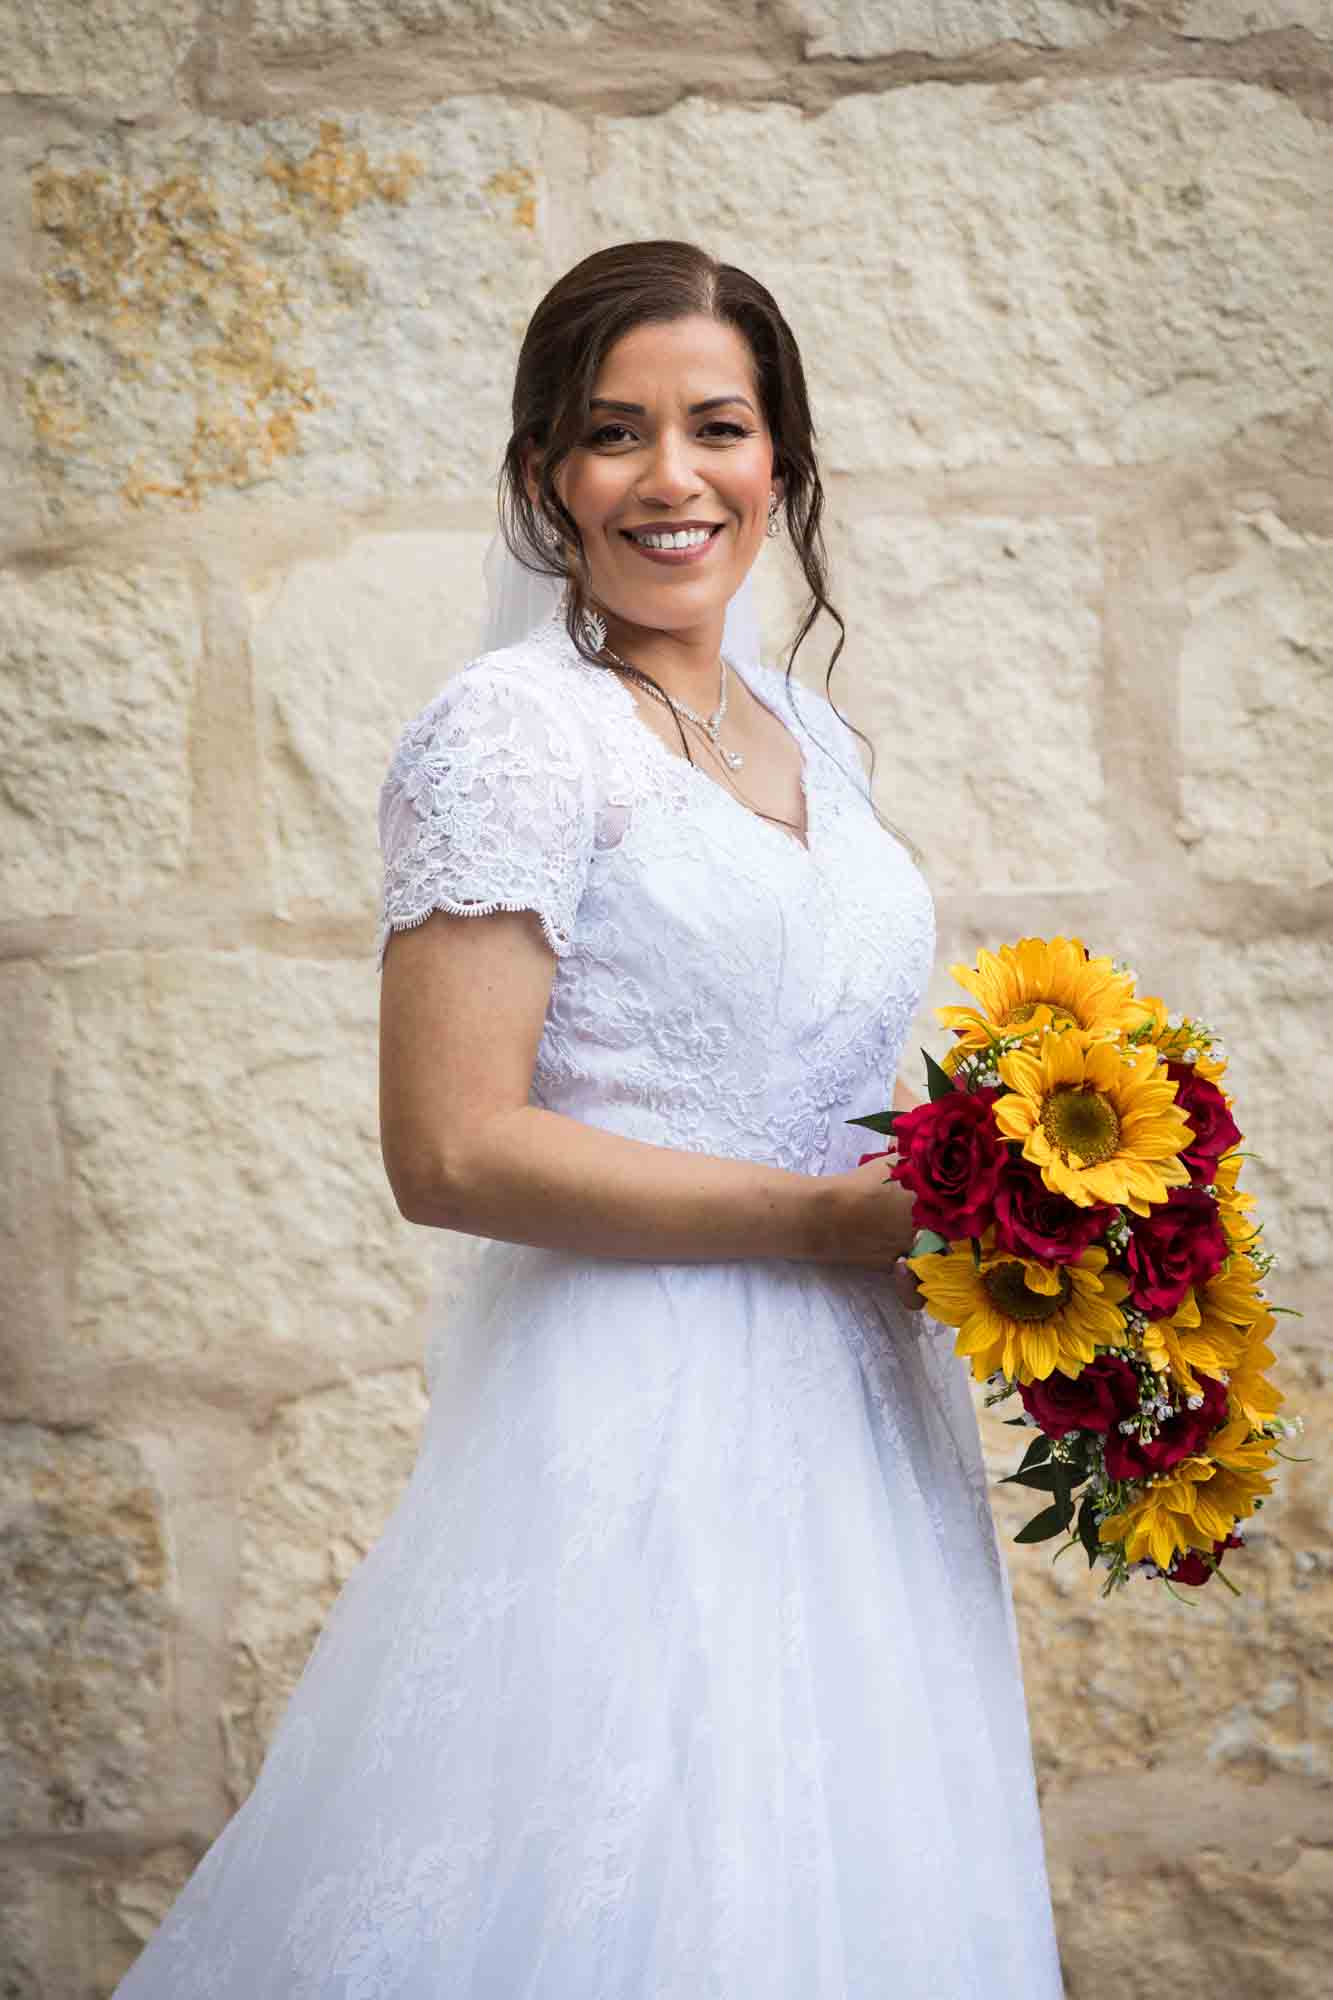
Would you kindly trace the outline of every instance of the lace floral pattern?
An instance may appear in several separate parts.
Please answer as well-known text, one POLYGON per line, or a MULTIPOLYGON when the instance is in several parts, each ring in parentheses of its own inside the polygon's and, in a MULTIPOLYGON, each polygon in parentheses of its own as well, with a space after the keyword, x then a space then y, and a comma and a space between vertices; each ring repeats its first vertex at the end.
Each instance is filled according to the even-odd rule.
MULTIPOLYGON (((902 1310, 880 1278, 780 1259, 658 1265, 484 1242, 432 1316, 427 1429, 410 1483, 383 1535, 338 1598, 248 1801, 221 1835, 119 1992, 136 2000, 885 2000, 1057 2000, 1061 1990, 1013 1624, 965 1372, 948 1329, 902 1310)), ((882 1099, 932 960, 933 912, 926 883, 871 812, 853 738, 822 701, 764 668, 746 673, 756 695, 801 729, 809 847, 751 813, 647 728, 623 684, 577 658, 554 621, 522 645, 471 663, 402 735, 380 799, 386 896, 381 940, 439 910, 533 909, 557 959, 532 1094, 548 1108, 653 1142, 824 1174, 852 1164, 867 1142, 846 1119, 882 1099)))

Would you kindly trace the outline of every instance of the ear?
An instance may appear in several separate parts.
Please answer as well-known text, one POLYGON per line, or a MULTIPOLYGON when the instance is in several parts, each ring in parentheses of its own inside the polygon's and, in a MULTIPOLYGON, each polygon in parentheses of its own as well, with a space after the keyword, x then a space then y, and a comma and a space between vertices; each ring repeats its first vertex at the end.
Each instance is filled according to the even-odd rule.
POLYGON ((780 505, 785 498, 786 483, 785 478, 780 472, 775 471, 771 481, 771 489, 776 495, 780 505))

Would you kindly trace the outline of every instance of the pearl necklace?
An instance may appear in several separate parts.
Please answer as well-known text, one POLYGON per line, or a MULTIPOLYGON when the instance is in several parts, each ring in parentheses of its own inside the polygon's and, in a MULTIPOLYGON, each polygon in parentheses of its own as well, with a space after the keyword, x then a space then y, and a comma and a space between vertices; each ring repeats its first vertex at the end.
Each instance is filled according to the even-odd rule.
POLYGON ((603 643, 602 650, 607 658, 631 674, 647 693, 693 722, 704 731, 717 753, 731 770, 740 770, 744 764, 744 754, 726 748, 719 743, 718 736, 727 708, 727 667, 725 659, 720 656, 720 702, 711 717, 702 717, 679 700, 671 700, 637 669, 603 643))

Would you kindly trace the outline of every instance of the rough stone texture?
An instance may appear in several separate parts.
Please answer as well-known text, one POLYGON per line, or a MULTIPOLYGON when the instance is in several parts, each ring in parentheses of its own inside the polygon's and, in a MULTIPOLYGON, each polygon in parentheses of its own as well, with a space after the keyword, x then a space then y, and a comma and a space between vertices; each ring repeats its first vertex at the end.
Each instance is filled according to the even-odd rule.
POLYGON ((169 1608, 168 1558, 160 1501, 137 1452, 128 1444, 84 1433, 63 1434, 25 1425, 7 1426, 0 1458, 0 1545, 6 1582, 0 1604, 0 1832, 30 1834, 135 1828, 151 1809, 152 1775, 168 1704, 165 1625, 169 1608))
POLYGON ((253 601, 253 647, 264 745, 269 848, 278 909, 285 916, 310 908, 375 912, 382 880, 374 819, 378 794, 399 730, 478 649, 484 600, 481 567, 489 535, 406 532, 363 537, 337 557, 300 564, 253 601))
POLYGON ((42 93, 137 102, 168 85, 195 38, 197 8, 194 0, 175 0, 168 6, 160 0, 11 0, 0 16, 0 92, 42 93))
POLYGON ((845 99, 819 118, 782 106, 736 109, 693 99, 652 122, 608 119, 599 126, 592 192, 596 239, 667 234, 695 238, 771 283, 785 302, 808 360, 827 467, 883 474, 886 467, 959 467, 983 462, 1139 461, 1206 452, 1241 436, 1276 436, 1311 419, 1333 383, 1333 156, 1326 129, 1293 105, 1250 86, 1180 81, 1150 85, 954 87, 931 85, 845 99))
POLYGON ((170 887, 185 865, 191 829, 190 720, 202 637, 188 581, 179 572, 139 567, 124 570, 59 567, 30 577, 0 572, 0 736, 6 747, 0 790, 0 915, 50 916, 144 902, 170 887))
POLYGON ((41 488, 50 526, 97 511, 187 507, 257 487, 334 504, 382 494, 489 489, 499 457, 512 362, 530 304, 546 287, 546 176, 560 160, 568 122, 548 110, 490 99, 453 101, 411 122, 369 115, 248 125, 203 120, 184 136, 118 131, 50 151, 33 173, 34 214, 43 254, 44 317, 27 359, 24 395, 34 457, 26 472, 41 488))
POLYGON ((1190 625, 1182 654, 1180 680, 1183 813, 1196 867, 1208 879, 1252 882, 1312 890, 1333 881, 1333 788, 1329 784, 1329 747, 1333 725, 1333 540, 1300 533, 1268 511, 1238 518, 1230 539, 1189 582, 1190 625))
POLYGON ((1095 527, 1084 519, 1036 522, 857 514, 850 527, 840 572, 844 596, 857 610, 846 653, 843 709, 877 742, 876 800, 891 821, 925 851, 925 870, 936 893, 983 883, 1032 890, 1095 885, 1109 873, 1107 799, 1096 741, 1100 693, 1100 635, 1097 611, 1102 576, 1095 527))
POLYGON ((299 54, 335 50, 379 48, 410 36, 445 34, 455 46, 489 48, 501 57, 528 42, 549 41, 576 55, 613 30, 627 38, 648 34, 656 41, 699 42, 701 37, 722 47, 732 44, 763 12, 760 0, 685 0, 665 14, 652 0, 387 0, 371 9, 356 0, 255 0, 254 41, 260 51, 278 54, 299 54))
POLYGON ((374 963, 323 964, 234 953, 185 950, 143 955, 108 953, 72 964, 65 977, 67 1017, 59 1104, 69 1167, 74 1269, 70 1351, 49 1365, 72 1374, 76 1393, 107 1370, 120 1397, 184 1392, 267 1410, 274 1400, 395 1351, 426 1288, 427 1234, 401 1222, 385 1181, 377 1140, 374 963))
POLYGON ((902 51, 916 51, 940 57, 959 57, 1006 41, 1044 50, 1082 47, 1093 44, 1149 13, 1170 13, 1169 6, 1146 7, 1131 0, 942 0, 808 0, 802 11, 809 32, 805 51, 810 58, 831 56, 861 60, 902 51))
POLYGON ((1258 33, 1292 27, 1304 28, 1321 39, 1333 40, 1333 7, 1328 0, 1186 0, 1186 4, 1172 9, 1179 14, 1179 31, 1191 36, 1231 40, 1258 33))
POLYGON ((1195 1852, 1135 1866, 1130 1838, 1115 1858, 1051 1871, 1068 2000, 1101 2000, 1110 1992, 1122 2000, 1158 2000, 1163 1991, 1235 1993, 1249 2000, 1325 2000, 1329 1967, 1321 1944, 1333 1919, 1333 1859, 1327 1839, 1312 1844, 1292 1838, 1278 1821, 1268 1850, 1237 1864, 1218 1843, 1243 1827, 1247 1807, 1242 1795, 1221 1797, 1211 1830, 1200 1829, 1195 1852))
MULTIPOLYGON (((1268 1244, 1281 1260, 1270 1288, 1281 1301, 1283 1280, 1306 1283, 1327 1269, 1333 1245, 1327 1187, 1328 1141, 1326 1105, 1314 1080, 1333 1074, 1333 1031, 1330 1027, 1328 996, 1333 978, 1333 942, 1325 935, 1280 938, 1260 932, 1251 938, 1202 940, 1196 962, 1197 1012, 1221 1033, 1229 1053, 1228 1087, 1233 1091, 1247 1147, 1259 1156, 1244 1163, 1243 1183, 1255 1193, 1268 1244)), ((1306 1338, 1327 1340, 1327 1325, 1305 1323, 1306 1338)))
POLYGON ((1184 36, 1232 40, 1275 28, 1302 27, 1319 36, 1333 37, 1333 11, 1328 0, 805 0, 799 11, 807 33, 806 56, 863 60, 908 51, 956 59, 1008 42, 1036 51, 1075 50, 1102 43, 1111 36, 1134 27, 1155 27, 1184 36))
POLYGON ((0 1857, 0 1993, 8 2000, 107 2000, 192 1869, 197 1852, 187 1845, 171 1845, 128 1860, 107 1855, 92 1862, 30 1849, 0 1857))
POLYGON ((419 1370, 405 1368, 358 1379, 298 1400, 279 1411, 269 1430, 269 1452, 243 1503, 240 1586, 231 1637, 231 1670, 222 1712, 229 1785, 238 1803, 254 1782, 264 1750, 340 1589, 383 1528, 414 1463, 426 1402, 419 1370))

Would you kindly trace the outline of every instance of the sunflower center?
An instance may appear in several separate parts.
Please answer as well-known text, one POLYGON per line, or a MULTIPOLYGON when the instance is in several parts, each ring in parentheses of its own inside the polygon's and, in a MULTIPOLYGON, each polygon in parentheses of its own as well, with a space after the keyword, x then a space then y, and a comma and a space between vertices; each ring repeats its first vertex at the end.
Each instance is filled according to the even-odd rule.
POLYGON ((1022 1026, 1034 1017, 1039 1007, 1044 1006, 1049 1007, 1052 1027, 1077 1027, 1079 1023, 1076 1016, 1068 1009, 1053 1002, 1030 1000, 1019 1003, 1008 1011, 1001 1026, 1007 1028, 1022 1026))
POLYGON ((1064 1269, 1059 1272, 1061 1290, 1056 1294, 1037 1293, 1027 1289, 1024 1265, 1019 1262, 1003 1262, 993 1266, 984 1273, 983 1285, 993 1305, 1005 1316, 1018 1321, 1039 1321, 1050 1317, 1064 1305, 1072 1290, 1072 1283, 1064 1269))
POLYGON ((1055 1090, 1044 1101, 1041 1116, 1042 1130, 1053 1147, 1059 1151, 1067 1162, 1073 1157, 1082 1165, 1094 1165, 1116 1154, 1120 1137, 1120 1122, 1110 1098, 1086 1088, 1069 1087, 1055 1090))

